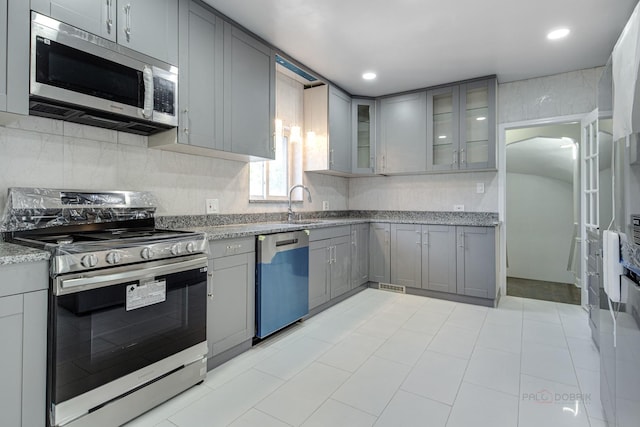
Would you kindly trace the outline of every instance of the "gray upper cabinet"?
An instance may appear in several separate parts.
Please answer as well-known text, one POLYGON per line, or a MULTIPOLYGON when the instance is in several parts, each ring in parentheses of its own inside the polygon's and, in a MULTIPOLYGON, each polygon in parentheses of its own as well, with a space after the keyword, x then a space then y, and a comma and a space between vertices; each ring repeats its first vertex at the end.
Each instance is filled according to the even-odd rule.
POLYGON ((454 86, 427 91, 427 127, 429 131, 427 136, 428 156, 430 170, 452 170, 458 168, 459 134, 459 86, 454 86))
POLYGON ((379 142, 377 156, 377 172, 384 174, 425 172, 427 168, 426 132, 426 92, 419 92, 379 99, 378 110, 379 142))
POLYGON ((355 174, 370 174, 375 173, 375 101, 366 99, 354 99, 352 101, 352 172, 355 174))
POLYGON ((32 9, 46 15, 109 40, 116 42, 116 20, 117 0, 31 0, 32 9))
POLYGON ((170 64, 178 64, 178 0, 117 0, 117 43, 170 64))
POLYGON ((265 159, 275 159, 274 135, 275 127, 275 53, 271 48, 234 26, 225 22, 224 28, 224 143, 232 152, 265 159))
POLYGON ((351 118, 351 96, 330 85, 329 92, 329 149, 330 169, 338 172, 351 173, 351 137, 352 133, 351 118))
POLYGON ((427 138, 428 152, 428 170, 433 171, 491 169, 496 167, 496 79, 489 79, 431 90, 427 92, 427 123, 429 131, 427 138))
POLYGON ((212 257, 209 261, 209 273, 207 315, 207 340, 209 348, 209 358, 250 340, 255 336, 255 238, 251 238, 217 241, 211 244, 212 257))
POLYGON ((16 264, 0 266, 0 281, 3 285, 0 291, 0 340, 3 344, 0 348, 0 412, 3 426, 45 426, 47 409, 45 395, 46 385, 47 344, 48 266, 48 262, 43 261, 36 263, 16 264))
POLYGON ((178 0, 31 0, 32 9, 43 14, 112 41, 149 56, 171 64, 178 64, 178 0))
POLYGON ((496 250, 495 227, 457 227, 457 294, 492 299, 496 298, 496 250))
POLYGON ((355 288, 368 282, 369 278, 369 223, 353 225, 351 229, 351 256, 352 262, 351 289, 355 288))
POLYGON ((0 0, 0 111, 22 114, 28 114, 29 74, 29 59, 30 27, 27 23, 29 22, 29 1, 21 0, 0 0))
POLYGON ((306 135, 313 134, 313 141, 307 139, 307 146, 305 152, 305 171, 334 172, 340 174, 350 174, 352 169, 351 160, 351 140, 352 136, 351 115, 351 97, 334 86, 328 85, 319 85, 304 90, 304 126, 306 135))
POLYGON ((495 79, 491 79, 464 84, 460 86, 460 169, 487 169, 496 167, 496 88, 497 84, 495 79))
POLYGON ((180 49, 179 69, 180 107, 178 141, 183 144, 219 150, 229 151, 231 147, 225 147, 223 141, 223 39, 224 33, 223 20, 193 1, 181 1, 179 11, 180 35, 179 39, 180 49))
POLYGON ((421 286, 422 257, 421 240, 421 226, 413 224, 391 224, 391 283, 398 285, 417 288, 421 286))
POLYGON ((422 288, 442 292, 453 293, 457 293, 456 278, 456 227, 444 225, 422 225, 422 288))
POLYGON ((390 247, 390 224, 386 223, 372 223, 370 226, 369 253, 369 280, 376 282, 380 282, 389 283, 391 278, 390 275, 391 268, 390 247))

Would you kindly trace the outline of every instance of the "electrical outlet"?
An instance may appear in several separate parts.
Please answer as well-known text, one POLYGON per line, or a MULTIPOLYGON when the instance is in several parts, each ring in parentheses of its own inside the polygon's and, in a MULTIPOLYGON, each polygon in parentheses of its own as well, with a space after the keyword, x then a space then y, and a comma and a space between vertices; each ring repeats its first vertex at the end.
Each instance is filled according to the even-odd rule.
POLYGON ((206 199, 206 214, 214 214, 219 213, 219 200, 217 199, 206 199))
POLYGON ((454 205, 454 211, 464 211, 464 205, 454 205))
POLYGON ((481 194, 485 192, 485 187, 484 183, 477 183, 476 186, 476 193, 481 194))
POLYGON ((325 211, 329 210, 329 202, 327 201, 323 201, 322 204, 322 209, 325 211))

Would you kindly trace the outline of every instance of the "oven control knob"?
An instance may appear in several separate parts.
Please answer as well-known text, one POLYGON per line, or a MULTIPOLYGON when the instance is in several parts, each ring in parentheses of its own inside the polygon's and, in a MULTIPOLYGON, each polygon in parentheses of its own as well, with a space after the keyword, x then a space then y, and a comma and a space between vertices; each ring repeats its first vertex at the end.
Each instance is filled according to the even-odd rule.
POLYGON ((86 268, 92 268, 96 266, 98 262, 98 259, 96 255, 92 254, 87 254, 89 255, 84 255, 81 259, 81 264, 86 268))
POLYGON ((179 244, 178 243, 171 245, 170 250, 171 254, 175 256, 179 255, 181 253, 181 249, 179 244))
POLYGON ((141 254, 140 254, 143 259, 150 259, 154 257, 155 255, 155 254, 152 248, 148 247, 146 247, 142 249, 141 254))
POLYGON ((106 257, 106 261, 107 263, 112 265, 117 264, 121 262, 121 254, 118 252, 113 251, 115 252, 109 252, 106 257))
POLYGON ((187 252, 192 253, 195 251, 195 246, 193 242, 188 242, 186 246, 186 248, 187 252))

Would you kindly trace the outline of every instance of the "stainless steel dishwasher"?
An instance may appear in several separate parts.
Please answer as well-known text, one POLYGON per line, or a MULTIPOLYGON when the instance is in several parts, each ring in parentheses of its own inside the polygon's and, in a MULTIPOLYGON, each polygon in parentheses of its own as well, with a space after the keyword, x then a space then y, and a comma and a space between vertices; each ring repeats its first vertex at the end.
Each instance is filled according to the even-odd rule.
POLYGON ((305 230, 292 232, 263 235, 257 236, 256 298, 256 338, 263 338, 297 321, 308 314, 309 232, 305 230))

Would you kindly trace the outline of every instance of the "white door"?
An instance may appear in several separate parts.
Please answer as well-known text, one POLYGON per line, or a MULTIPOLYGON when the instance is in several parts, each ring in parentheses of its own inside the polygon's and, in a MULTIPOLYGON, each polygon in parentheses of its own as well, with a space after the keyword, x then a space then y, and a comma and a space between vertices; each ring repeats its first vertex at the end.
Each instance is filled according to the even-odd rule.
POLYGON ((596 109, 584 117, 581 122, 582 134, 582 139, 580 147, 581 168, 581 219, 580 224, 581 234, 581 273, 580 277, 581 295, 581 303, 585 308, 588 303, 588 275, 595 272, 589 270, 589 235, 597 235, 599 231, 599 175, 598 110, 596 109))

